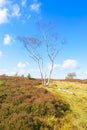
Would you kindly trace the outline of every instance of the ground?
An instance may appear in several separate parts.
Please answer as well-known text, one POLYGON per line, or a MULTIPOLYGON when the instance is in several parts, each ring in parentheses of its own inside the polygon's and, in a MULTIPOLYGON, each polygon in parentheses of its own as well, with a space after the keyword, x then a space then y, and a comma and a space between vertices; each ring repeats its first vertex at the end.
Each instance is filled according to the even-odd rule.
POLYGON ((21 77, 0 76, 0 126, 0 130, 86 130, 87 128, 87 82, 85 79, 84 81, 80 80, 70 80, 72 81, 64 80, 52 80, 52 81, 49 87, 42 87, 40 79, 29 79, 22 77, 21 77))

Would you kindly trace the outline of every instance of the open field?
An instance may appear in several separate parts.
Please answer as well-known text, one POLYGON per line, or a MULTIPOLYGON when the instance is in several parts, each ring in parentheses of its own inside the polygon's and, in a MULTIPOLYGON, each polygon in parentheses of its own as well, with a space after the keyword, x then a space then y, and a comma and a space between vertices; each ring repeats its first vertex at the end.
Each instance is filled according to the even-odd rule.
POLYGON ((40 80, 34 79, 30 79, 19 77, 8 77, 5 76, 1 77, 0 75, 0 130, 87 130, 87 84, 86 80, 84 81, 79 80, 77 81, 67 81, 63 80, 59 81, 54 79, 48 88, 42 88, 42 86, 40 80))
POLYGON ((53 93, 55 94, 53 95, 59 95, 66 101, 70 104, 70 108, 71 108, 73 114, 70 119, 70 122, 72 122, 73 130, 87 130, 87 80, 77 80, 65 81, 61 80, 63 81, 53 81, 53 82, 47 90, 48 90, 53 93))

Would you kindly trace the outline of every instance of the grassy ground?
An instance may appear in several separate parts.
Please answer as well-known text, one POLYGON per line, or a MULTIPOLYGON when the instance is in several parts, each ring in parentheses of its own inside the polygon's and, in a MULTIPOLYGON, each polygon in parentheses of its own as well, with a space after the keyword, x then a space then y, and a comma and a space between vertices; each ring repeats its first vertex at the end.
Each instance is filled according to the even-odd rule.
POLYGON ((70 119, 71 124, 72 128, 72 130, 87 130, 87 84, 82 83, 78 82, 61 81, 60 81, 53 81, 49 88, 46 89, 48 90, 56 95, 60 96, 59 95, 64 99, 64 100, 70 104, 70 108, 71 108, 73 114, 69 117, 70 119))
POLYGON ((43 89, 40 80, 23 78, 17 77, 9 77, 3 76, 5 77, 0 77, 0 130, 87 130, 87 83, 78 82, 60 81, 52 81, 52 82, 48 88, 43 89))

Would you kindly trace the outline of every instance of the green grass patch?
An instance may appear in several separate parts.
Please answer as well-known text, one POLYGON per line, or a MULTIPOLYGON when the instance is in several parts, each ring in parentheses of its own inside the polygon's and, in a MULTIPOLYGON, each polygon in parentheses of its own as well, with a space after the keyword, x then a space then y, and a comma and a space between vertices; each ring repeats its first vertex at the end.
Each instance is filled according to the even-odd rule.
POLYGON ((2 86, 6 83, 4 81, 0 80, 0 86, 2 86))
POLYGON ((59 96, 63 99, 69 104, 72 111, 72 113, 70 117, 68 118, 71 120, 69 120, 71 128, 67 128, 69 129, 66 128, 70 125, 68 124, 67 123, 65 127, 65 124, 63 129, 62 127, 63 130, 86 130, 87 128, 87 84, 85 84, 77 82, 57 81, 53 81, 51 85, 47 88, 46 89, 55 95, 57 96, 61 95, 59 96))

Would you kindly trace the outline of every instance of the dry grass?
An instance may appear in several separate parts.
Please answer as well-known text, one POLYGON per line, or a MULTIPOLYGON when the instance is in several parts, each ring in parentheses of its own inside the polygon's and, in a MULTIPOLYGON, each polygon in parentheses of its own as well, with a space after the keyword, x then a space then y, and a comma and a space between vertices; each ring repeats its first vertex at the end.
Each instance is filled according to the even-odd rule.
POLYGON ((40 80, 23 78, 21 77, 0 77, 0 81, 4 83, 0 85, 0 130, 58 130, 62 128, 67 121, 68 120, 66 114, 67 116, 70 112, 70 108, 69 105, 65 102, 60 97, 56 96, 45 89, 36 87, 34 86, 40 86, 41 84, 40 80))

